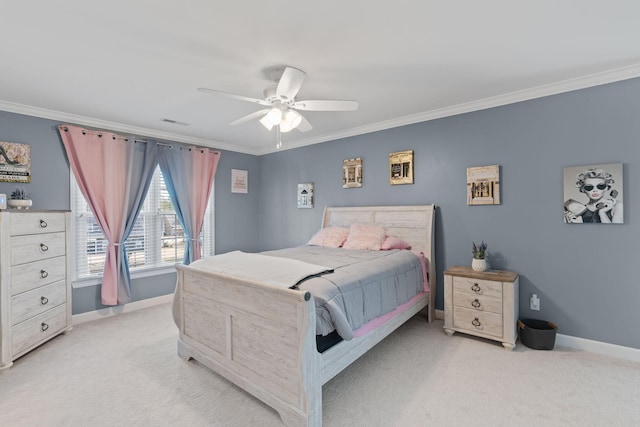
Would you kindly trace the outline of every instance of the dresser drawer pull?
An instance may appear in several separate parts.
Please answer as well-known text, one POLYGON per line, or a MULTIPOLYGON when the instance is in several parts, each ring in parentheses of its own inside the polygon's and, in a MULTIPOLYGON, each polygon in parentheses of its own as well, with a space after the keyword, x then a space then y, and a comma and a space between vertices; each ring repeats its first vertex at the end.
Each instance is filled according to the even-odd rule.
POLYGON ((471 324, 477 328, 481 326, 481 323, 477 317, 470 323, 473 323, 471 324))
POLYGON ((40 272, 41 278, 47 278, 48 276, 48 272, 44 270, 41 270, 40 272))
POLYGON ((41 219, 40 222, 40 227, 42 228, 46 228, 48 226, 47 222, 41 219))
POLYGON ((44 322, 42 322, 41 325, 41 331, 44 332, 48 330, 49 326, 49 325, 44 322))
POLYGON ((481 307, 481 304, 478 299, 475 299, 475 300, 471 302, 472 307, 476 308, 477 309, 481 307))
POLYGON ((43 243, 40 243, 40 247, 41 251, 46 252, 44 251, 48 251, 48 246, 43 243))
POLYGON ((479 287, 478 283, 474 283, 472 287, 471 286, 471 290, 475 292, 476 293, 477 293, 481 292, 481 288, 479 287))
POLYGON ((47 298, 43 296, 41 298, 41 305, 45 305, 49 302, 48 298, 47 298))

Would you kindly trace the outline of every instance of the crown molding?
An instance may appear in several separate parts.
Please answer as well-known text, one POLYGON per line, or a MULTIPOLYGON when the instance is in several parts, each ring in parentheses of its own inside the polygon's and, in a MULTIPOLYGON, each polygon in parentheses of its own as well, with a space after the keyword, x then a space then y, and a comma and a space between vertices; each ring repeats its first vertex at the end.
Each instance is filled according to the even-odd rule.
POLYGON ((187 136, 170 132, 166 132, 97 119, 89 117, 36 107, 0 100, 0 110, 20 114, 59 121, 71 124, 95 128, 107 129, 111 131, 167 141, 176 142, 225 150, 255 155, 259 155, 258 151, 254 149, 243 147, 222 142, 187 136))

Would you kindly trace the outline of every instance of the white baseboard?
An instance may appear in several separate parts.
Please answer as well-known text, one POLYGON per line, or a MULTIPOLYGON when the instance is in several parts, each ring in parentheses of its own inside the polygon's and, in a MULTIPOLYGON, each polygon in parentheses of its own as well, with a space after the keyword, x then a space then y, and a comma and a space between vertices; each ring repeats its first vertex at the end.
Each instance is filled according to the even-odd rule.
POLYGON ((173 293, 165 295, 133 302, 123 305, 105 308, 94 311, 78 314, 72 316, 72 323, 75 325, 95 320, 102 319, 113 316, 159 305, 162 304, 171 302, 173 299, 173 293))
POLYGON ((605 355, 636 362, 640 362, 640 349, 628 347, 576 337, 561 334, 557 334, 555 344, 561 346, 605 355))

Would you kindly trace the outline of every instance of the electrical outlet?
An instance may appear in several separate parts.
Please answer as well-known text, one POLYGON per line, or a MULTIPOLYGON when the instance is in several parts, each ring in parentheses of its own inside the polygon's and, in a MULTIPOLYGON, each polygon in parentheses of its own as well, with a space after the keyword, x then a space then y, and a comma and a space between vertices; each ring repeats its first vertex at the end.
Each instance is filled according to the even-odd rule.
POLYGON ((540 309, 540 300, 537 295, 538 294, 532 294, 530 300, 530 309, 532 310, 539 311, 540 309))

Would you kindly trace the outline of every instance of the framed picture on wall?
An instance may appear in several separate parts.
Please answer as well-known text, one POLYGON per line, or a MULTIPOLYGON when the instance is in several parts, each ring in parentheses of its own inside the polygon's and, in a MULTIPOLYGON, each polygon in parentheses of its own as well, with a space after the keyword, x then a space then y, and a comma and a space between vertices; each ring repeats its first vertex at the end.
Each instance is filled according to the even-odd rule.
POLYGON ((31 168, 30 145, 10 142, 0 142, 0 181, 5 182, 26 183, 30 183, 31 179, 31 168))
POLYGON ((233 169, 231 170, 232 178, 232 184, 231 193, 237 193, 248 194, 248 171, 244 170, 233 169))
POLYGON ((363 181, 363 164, 361 158, 355 158, 353 159, 347 159, 343 161, 343 188, 358 188, 362 187, 363 181))
POLYGON ((302 183, 298 184, 297 197, 297 208, 313 208, 313 197, 314 187, 313 183, 302 183))
POLYGON ((413 171, 414 170, 413 163, 413 150, 408 150, 400 152, 390 153, 389 159, 390 185, 404 184, 414 184, 413 171))
POLYGON ((493 165, 491 166, 473 167, 467 168, 467 205, 495 205, 500 204, 500 190, 499 165, 493 165))
POLYGON ((563 174, 564 188, 564 223, 623 223, 623 166, 621 162, 612 164, 601 164, 582 166, 566 167, 563 174))

